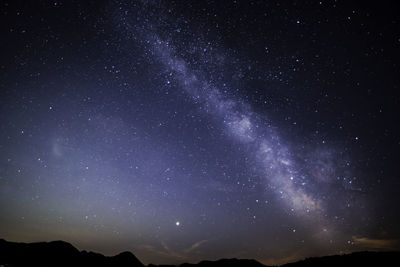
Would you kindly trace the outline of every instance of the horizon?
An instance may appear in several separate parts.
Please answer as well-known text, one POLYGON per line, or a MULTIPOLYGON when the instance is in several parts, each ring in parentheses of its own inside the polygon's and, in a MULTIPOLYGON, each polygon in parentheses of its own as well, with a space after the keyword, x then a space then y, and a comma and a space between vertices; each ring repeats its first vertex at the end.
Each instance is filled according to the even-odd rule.
MULTIPOLYGON (((339 256, 355 254, 360 253, 369 253, 392 252, 400 252, 400 250, 365 250, 361 251, 354 251, 346 252, 342 251, 337 254, 326 255, 313 257, 311 256, 294 260, 291 260, 279 263, 278 262, 272 263, 264 263, 260 260, 245 258, 225 258, 211 259, 213 260, 208 259, 204 259, 199 261, 193 262, 187 261, 189 262, 182 262, 170 265, 180 266, 179 265, 187 263, 192 264, 198 264, 205 261, 209 261, 232 260, 253 260, 257 261, 262 264, 268 266, 278 266, 290 263, 293 263, 309 259, 316 258, 324 257, 339 256)), ((110 255, 106 255, 95 251, 80 249, 72 243, 62 240, 43 241, 33 242, 19 242, 11 241, 0 238, 0 240, 13 243, 29 244, 42 243, 49 243, 60 242, 65 243, 71 245, 75 248, 80 252, 84 252, 83 251, 96 253, 108 257, 113 257, 126 252, 130 253, 134 256, 143 264, 146 266, 150 265, 158 265, 152 263, 145 263, 140 260, 141 259, 136 257, 135 253, 131 251, 123 251, 110 255)), ((163 265, 161 262, 159 265, 163 265)))
POLYGON ((205 259, 238 258, 256 259, 264 264, 357 251, 374 250, 400 250, 400 217, 396 205, 400 200, 400 181, 397 167, 400 156, 400 63, 400 24, 396 2, 368 4, 349 1, 104 1, 75 1, 0 2, 0 30, 2 35, 0 71, 0 238, 25 242, 44 240, 65 240, 77 247, 109 255, 122 251, 132 251, 141 261, 154 264, 201 261, 205 259))

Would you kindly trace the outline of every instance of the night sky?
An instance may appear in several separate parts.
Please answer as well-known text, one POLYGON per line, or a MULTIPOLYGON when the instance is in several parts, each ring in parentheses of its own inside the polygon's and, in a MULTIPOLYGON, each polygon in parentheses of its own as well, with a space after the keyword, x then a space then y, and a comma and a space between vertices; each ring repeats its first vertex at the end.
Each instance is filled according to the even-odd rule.
POLYGON ((320 256, 364 250, 400 250, 400 183, 399 170, 400 148, 400 9, 390 2, 369 4, 345 1, 66 1, 0 1, 0 237, 10 241, 32 242, 64 239, 79 248, 111 255, 127 250, 132 251, 143 263, 182 263, 231 257, 256 259, 265 264, 283 263, 311 256, 320 256))

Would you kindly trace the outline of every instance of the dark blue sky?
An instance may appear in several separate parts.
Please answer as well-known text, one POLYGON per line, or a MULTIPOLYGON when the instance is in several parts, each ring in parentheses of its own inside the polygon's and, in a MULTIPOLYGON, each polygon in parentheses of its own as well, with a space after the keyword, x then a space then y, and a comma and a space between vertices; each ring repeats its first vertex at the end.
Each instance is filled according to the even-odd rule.
POLYGON ((393 4, 375 6, 345 1, 126 1, 42 1, 31 3, 2 1, 1 5, 0 120, 0 237, 13 241, 28 242, 61 239, 72 243, 79 248, 109 254, 130 250, 144 263, 177 263, 229 257, 254 258, 264 263, 282 263, 306 257, 362 250, 382 250, 399 249, 399 218, 397 210, 399 181, 398 169, 399 149, 399 55, 400 41, 398 7, 393 4))

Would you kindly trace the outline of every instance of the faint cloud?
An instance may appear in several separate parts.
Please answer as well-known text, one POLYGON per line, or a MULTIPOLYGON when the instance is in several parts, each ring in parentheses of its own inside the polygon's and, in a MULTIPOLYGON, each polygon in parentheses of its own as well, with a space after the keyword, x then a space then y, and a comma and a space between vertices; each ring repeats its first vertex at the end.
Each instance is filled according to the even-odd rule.
POLYGON ((305 258, 305 255, 303 251, 301 250, 295 252, 288 254, 290 255, 279 257, 270 257, 266 259, 261 259, 260 262, 265 265, 270 266, 278 266, 283 265, 289 263, 295 262, 305 258))
POLYGON ((208 241, 206 240, 201 240, 196 242, 190 246, 182 250, 177 251, 177 250, 172 249, 166 242, 162 241, 161 242, 161 247, 157 248, 153 246, 149 245, 143 245, 142 248, 154 254, 156 254, 165 257, 170 258, 181 261, 186 261, 190 259, 189 255, 195 251, 203 244, 208 241))
POLYGON ((199 241, 195 243, 191 246, 183 251, 186 252, 184 253, 188 253, 191 252, 195 250, 204 243, 208 241, 206 240, 202 240, 200 241, 199 241))
POLYGON ((144 249, 154 254, 168 258, 171 258, 177 260, 185 260, 188 258, 184 255, 173 251, 163 242, 161 243, 162 247, 163 248, 157 248, 151 245, 146 245, 140 246, 144 249))
POLYGON ((400 246, 400 240, 396 239, 373 239, 365 237, 359 237, 353 236, 352 238, 355 244, 366 248, 375 249, 398 249, 400 246))

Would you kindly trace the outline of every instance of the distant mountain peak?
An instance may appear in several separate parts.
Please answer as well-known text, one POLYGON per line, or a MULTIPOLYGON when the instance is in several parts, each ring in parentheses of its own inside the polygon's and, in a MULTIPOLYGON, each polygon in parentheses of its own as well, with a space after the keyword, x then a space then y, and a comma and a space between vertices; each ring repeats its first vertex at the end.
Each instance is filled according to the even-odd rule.
POLYGON ((62 241, 43 242, 31 243, 23 243, 9 242, 3 239, 0 239, 0 265, 21 266, 69 266, 84 266, 109 267, 113 266, 118 267, 145 267, 131 252, 126 251, 112 257, 107 257, 101 254, 93 252, 80 251, 68 242, 62 241))

